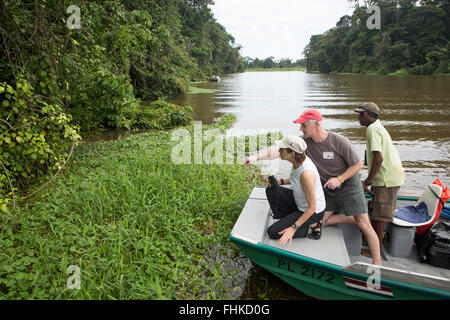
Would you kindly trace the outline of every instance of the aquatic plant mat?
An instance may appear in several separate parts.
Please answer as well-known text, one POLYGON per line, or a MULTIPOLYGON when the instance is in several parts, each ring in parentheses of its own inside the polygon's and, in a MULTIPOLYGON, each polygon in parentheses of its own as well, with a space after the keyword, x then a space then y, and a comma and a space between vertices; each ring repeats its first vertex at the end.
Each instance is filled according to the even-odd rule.
POLYGON ((137 135, 122 140, 102 143, 84 143, 77 147, 67 168, 50 186, 26 203, 20 203, 14 211, 0 214, 0 296, 5 299, 233 299, 241 296, 251 265, 228 240, 228 235, 248 196, 257 182, 258 171, 240 165, 172 164, 171 152, 175 143, 171 141, 171 131, 161 131, 137 135))

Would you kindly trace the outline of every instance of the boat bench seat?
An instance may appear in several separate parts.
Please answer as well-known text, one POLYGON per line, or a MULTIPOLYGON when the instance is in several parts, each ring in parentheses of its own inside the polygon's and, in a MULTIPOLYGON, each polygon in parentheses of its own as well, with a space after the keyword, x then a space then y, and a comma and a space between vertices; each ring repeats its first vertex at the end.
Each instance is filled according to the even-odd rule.
POLYGON ((256 187, 254 188, 231 233, 233 237, 255 244, 261 243, 283 250, 300 255, 305 256, 341 266, 345 266, 351 263, 344 239, 343 232, 339 226, 330 226, 322 229, 322 236, 320 240, 314 240, 307 238, 299 238, 293 239, 292 244, 280 245, 277 240, 270 239, 267 233, 267 229, 275 220, 272 218, 269 204, 266 197, 265 188, 256 187))

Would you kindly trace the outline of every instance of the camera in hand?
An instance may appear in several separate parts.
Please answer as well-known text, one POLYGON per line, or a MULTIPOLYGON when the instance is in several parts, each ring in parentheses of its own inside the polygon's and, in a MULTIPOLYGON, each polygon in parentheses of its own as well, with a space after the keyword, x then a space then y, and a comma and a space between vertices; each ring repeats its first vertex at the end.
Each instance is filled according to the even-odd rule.
POLYGON ((271 187, 273 187, 274 188, 278 186, 278 185, 277 181, 273 175, 272 175, 268 177, 269 183, 270 181, 271 187))

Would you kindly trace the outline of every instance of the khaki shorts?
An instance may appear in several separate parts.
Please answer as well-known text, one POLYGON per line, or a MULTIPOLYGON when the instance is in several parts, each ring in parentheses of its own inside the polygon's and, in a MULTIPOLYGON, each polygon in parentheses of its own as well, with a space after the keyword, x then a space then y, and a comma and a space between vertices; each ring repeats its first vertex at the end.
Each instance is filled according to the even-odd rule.
POLYGON ((373 208, 372 219, 376 221, 389 222, 393 221, 399 187, 372 186, 371 190, 374 195, 373 204, 373 208))

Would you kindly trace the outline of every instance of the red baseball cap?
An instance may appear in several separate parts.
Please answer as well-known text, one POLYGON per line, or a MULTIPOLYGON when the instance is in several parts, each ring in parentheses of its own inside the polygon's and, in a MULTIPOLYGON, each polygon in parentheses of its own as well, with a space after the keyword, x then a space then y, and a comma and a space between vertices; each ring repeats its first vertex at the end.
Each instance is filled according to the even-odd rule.
POLYGON ((322 117, 319 111, 315 109, 308 109, 301 114, 299 118, 293 121, 294 123, 298 123, 301 124, 308 120, 315 120, 322 121, 322 117))

